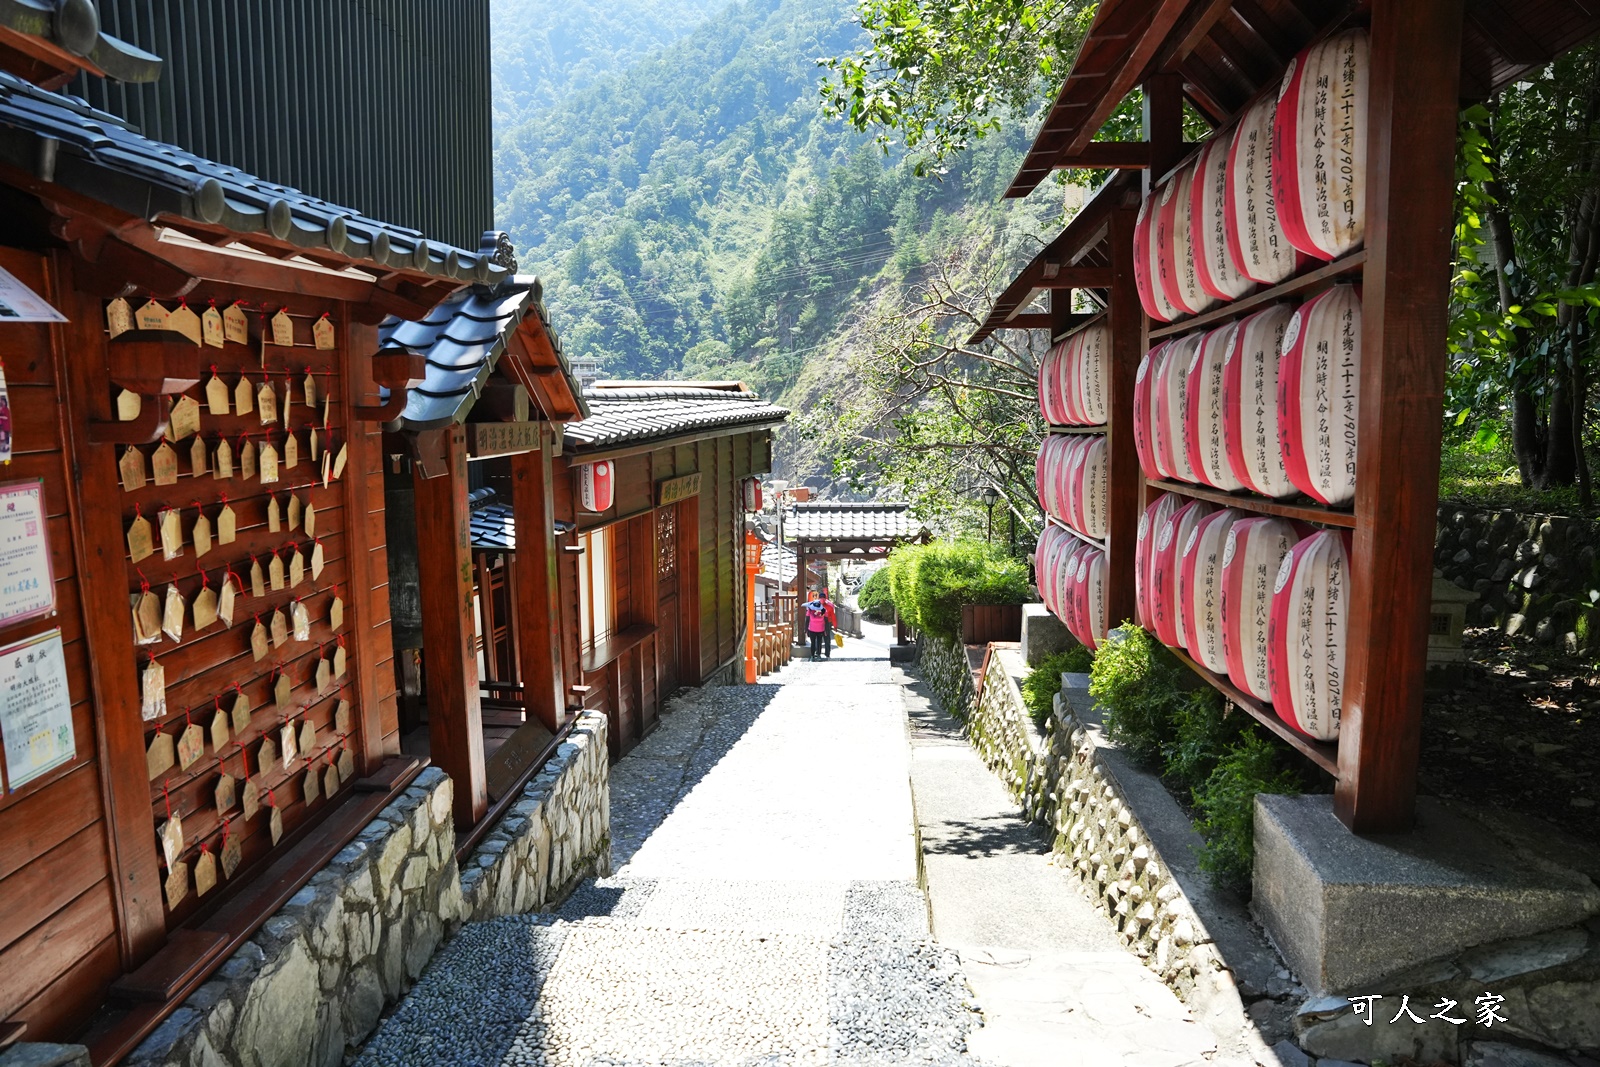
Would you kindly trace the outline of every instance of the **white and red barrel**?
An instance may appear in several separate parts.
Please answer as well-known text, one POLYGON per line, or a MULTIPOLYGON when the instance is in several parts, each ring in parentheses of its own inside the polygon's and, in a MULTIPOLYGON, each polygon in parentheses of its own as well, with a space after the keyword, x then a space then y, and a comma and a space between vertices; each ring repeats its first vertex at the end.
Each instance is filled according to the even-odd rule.
POLYGON ((1308 47, 1290 63, 1280 86, 1275 113, 1271 158, 1272 190, 1279 221, 1291 246, 1320 260, 1332 260, 1360 246, 1364 237, 1368 78, 1368 36, 1364 29, 1352 29, 1329 37, 1308 47))
POLYGON ((1270 643, 1269 636, 1276 578, 1284 558, 1303 535, 1301 526, 1284 519, 1260 516, 1238 520, 1230 528, 1224 547, 1221 613, 1224 653, 1229 678, 1242 692, 1266 702, 1272 699, 1269 676, 1270 643))
POLYGON ((1349 505, 1355 494, 1361 367, 1361 300, 1354 286, 1346 284, 1331 287, 1301 306, 1286 326, 1278 385, 1278 432, 1284 468, 1292 484, 1325 505, 1349 505))
POLYGON ((1276 579, 1269 636, 1269 681, 1274 709, 1285 722, 1317 740, 1332 741, 1338 737, 1342 702, 1350 579, 1350 535, 1348 531, 1320 530, 1298 542, 1283 560, 1276 579))

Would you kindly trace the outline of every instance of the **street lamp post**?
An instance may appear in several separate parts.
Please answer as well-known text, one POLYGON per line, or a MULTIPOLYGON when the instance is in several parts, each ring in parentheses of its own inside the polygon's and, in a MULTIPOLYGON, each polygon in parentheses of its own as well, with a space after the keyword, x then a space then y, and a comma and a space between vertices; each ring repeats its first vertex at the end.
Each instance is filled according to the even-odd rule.
POLYGON ((992 544, 992 528, 993 508, 999 495, 998 490, 992 485, 986 485, 982 491, 982 495, 987 507, 987 519, 986 542, 992 544))

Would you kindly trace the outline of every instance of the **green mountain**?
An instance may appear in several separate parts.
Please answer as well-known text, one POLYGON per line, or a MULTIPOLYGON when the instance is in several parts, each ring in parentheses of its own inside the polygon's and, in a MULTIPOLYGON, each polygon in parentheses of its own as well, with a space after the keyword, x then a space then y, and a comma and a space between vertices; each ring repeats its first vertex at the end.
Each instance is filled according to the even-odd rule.
POLYGON ((604 4, 586 0, 491 0, 492 75, 494 124, 497 131, 516 126, 534 112, 551 107, 573 90, 587 86, 606 74, 629 67, 648 53, 689 33, 709 16, 727 6, 728 0, 610 0, 604 4))
MULTIPOLYGON (((1027 235, 1041 233, 1060 206, 1048 191, 1019 210, 999 201, 1026 144, 1020 130, 989 139, 940 180, 924 178, 818 112, 818 56, 847 52, 859 39, 852 0, 746 0, 708 18, 692 33, 538 111, 500 136, 497 146, 497 223, 511 233, 524 268, 542 275, 551 312, 569 354, 600 359, 610 377, 737 377, 804 413, 847 389, 862 315, 895 314, 933 268, 969 279, 1008 269, 1038 246, 1027 235)), ((800 474, 820 471, 828 450, 801 445, 806 420, 797 418, 788 449, 800 474)))

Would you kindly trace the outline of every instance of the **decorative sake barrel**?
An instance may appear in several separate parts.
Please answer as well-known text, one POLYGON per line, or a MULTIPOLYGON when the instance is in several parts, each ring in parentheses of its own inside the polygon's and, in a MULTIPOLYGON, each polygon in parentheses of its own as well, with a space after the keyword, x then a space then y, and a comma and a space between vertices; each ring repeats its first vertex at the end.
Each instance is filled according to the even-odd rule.
POLYGON ((1228 237, 1227 184, 1228 164, 1232 142, 1231 138, 1213 137, 1204 143, 1194 166, 1190 199, 1191 230, 1195 273, 1204 292, 1217 301, 1231 301, 1246 293, 1253 285, 1236 258, 1228 237))
POLYGON ((1073 586, 1073 594, 1077 601, 1076 613, 1082 631, 1075 634, 1079 641, 1090 649, 1095 650, 1104 637, 1106 628, 1104 599, 1106 571, 1106 558, 1103 552, 1091 547, 1078 556, 1078 567, 1073 586))
POLYGON ((1182 424, 1183 439, 1189 465, 1199 482, 1230 492, 1245 487, 1235 475, 1228 454, 1225 436, 1225 425, 1228 417, 1224 389, 1225 360, 1237 325, 1231 323, 1204 334, 1196 348, 1186 376, 1187 416, 1182 424))
POLYGON ((1059 590, 1059 566, 1062 556, 1070 546, 1068 542, 1075 540, 1067 532, 1050 523, 1041 535, 1035 553, 1035 575, 1041 598, 1049 610, 1059 618, 1063 614, 1059 590))
POLYGON ((1330 261, 1360 246, 1364 235, 1368 77, 1368 40, 1366 30, 1352 29, 1311 45, 1291 62, 1280 87, 1274 123, 1272 153, 1272 189, 1279 219, 1290 245, 1312 257, 1330 261))
POLYGON ((1143 200, 1136 222, 1134 238, 1135 245, 1133 258, 1136 288, 1146 315, 1158 321, 1169 322, 1183 314, 1169 302, 1159 281, 1156 264, 1158 260, 1156 240, 1158 228, 1156 222, 1160 212, 1158 200, 1161 190, 1154 190, 1143 200))
POLYGON ((1061 619, 1075 638, 1083 628, 1079 613, 1079 603, 1073 594, 1073 581, 1076 573, 1079 557, 1090 549, 1087 544, 1069 534, 1072 542, 1061 555, 1056 574, 1057 593, 1061 606, 1061 619))
POLYGON ((1271 174, 1273 134, 1276 101, 1268 97, 1255 103, 1238 124, 1231 139, 1227 168, 1226 235, 1234 259, 1250 281, 1269 285, 1283 281, 1294 273, 1298 259, 1280 224, 1274 200, 1271 174))
POLYGON ((1281 498, 1293 495, 1298 491, 1286 472, 1279 442, 1278 393, 1282 340, 1294 310, 1288 305, 1278 304, 1236 323, 1225 360, 1223 394, 1225 448, 1232 473, 1246 488, 1265 496, 1281 498))
POLYGON ((1288 520, 1269 517, 1251 517, 1234 522, 1228 533, 1223 554, 1223 581, 1221 611, 1224 652, 1228 677, 1242 691, 1262 701, 1272 700, 1269 676, 1269 634, 1276 577, 1283 560, 1301 536, 1301 530, 1288 520))
POLYGON ((1276 579, 1269 638, 1269 676, 1274 708, 1286 723, 1318 740, 1331 741, 1338 736, 1342 701, 1350 576, 1350 534, 1346 531, 1321 530, 1298 542, 1282 562, 1276 579))
POLYGON ((1137 369, 1134 394, 1133 435, 1141 469, 1147 478, 1158 479, 1162 477, 1160 466, 1156 463, 1153 438, 1154 414, 1153 393, 1154 369, 1164 357, 1165 350, 1172 342, 1168 341, 1158 345, 1147 352, 1137 369))
POLYGON ((1178 592, 1185 646, 1194 659, 1214 673, 1226 674, 1227 666, 1222 637, 1223 629, 1221 612, 1223 561, 1228 535, 1234 524, 1248 516, 1246 512, 1231 508, 1210 513, 1194 524, 1179 561, 1178 592))
POLYGON ((1152 582, 1151 572, 1155 558, 1155 542, 1173 513, 1183 504, 1183 499, 1174 493, 1163 493, 1148 505, 1138 524, 1135 551, 1136 608, 1140 625, 1154 634, 1156 627, 1150 601, 1152 582))
POLYGON ((1061 373, 1066 345, 1065 340, 1052 346, 1040 362, 1037 377, 1037 391, 1042 417, 1047 424, 1062 425, 1067 417, 1062 395, 1062 380, 1061 373))
POLYGON ((1205 501, 1191 500, 1176 509, 1157 534, 1150 572, 1150 605, 1154 631, 1162 642, 1175 648, 1185 648, 1186 644, 1178 585, 1179 563, 1182 549, 1197 523, 1217 509, 1205 501))
POLYGON ((1323 504, 1342 505, 1352 502, 1355 491, 1361 360, 1361 302, 1353 285, 1336 285, 1301 306, 1289 322, 1284 335, 1278 386, 1278 425, 1283 464, 1291 483, 1323 504))
POLYGON ((1160 290, 1167 302, 1182 315, 1196 314, 1210 306, 1215 300, 1203 287, 1195 260, 1195 227, 1191 225, 1191 196, 1194 168, 1191 164, 1182 168, 1163 185, 1159 192, 1154 241, 1155 265, 1160 290))
POLYGON ((1083 422, 1079 375, 1077 370, 1078 356, 1081 339, 1081 334, 1074 334, 1063 341, 1063 357, 1058 368, 1061 378, 1060 389, 1062 400, 1063 425, 1077 425, 1083 422))
POLYGON ((1109 327, 1103 320, 1089 325, 1074 336, 1078 342, 1074 364, 1078 386, 1079 410, 1084 425, 1103 425, 1107 420, 1109 412, 1110 364, 1111 337, 1109 327))
POLYGON ((1159 362, 1154 362, 1152 368, 1154 379, 1151 386, 1154 417, 1152 439, 1154 460, 1163 477, 1189 482, 1198 481, 1183 440, 1183 421, 1187 411, 1187 372, 1196 350, 1203 340, 1204 334, 1194 334, 1178 339, 1165 349, 1159 362))

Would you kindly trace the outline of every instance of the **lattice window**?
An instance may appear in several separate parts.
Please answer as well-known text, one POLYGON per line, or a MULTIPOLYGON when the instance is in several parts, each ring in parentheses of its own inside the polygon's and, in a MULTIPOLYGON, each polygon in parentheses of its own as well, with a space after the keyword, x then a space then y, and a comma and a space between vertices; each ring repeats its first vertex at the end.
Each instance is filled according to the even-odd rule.
POLYGON ((657 512, 657 534, 656 539, 658 580, 666 580, 672 578, 676 572, 677 556, 677 538, 676 507, 668 507, 657 512))

